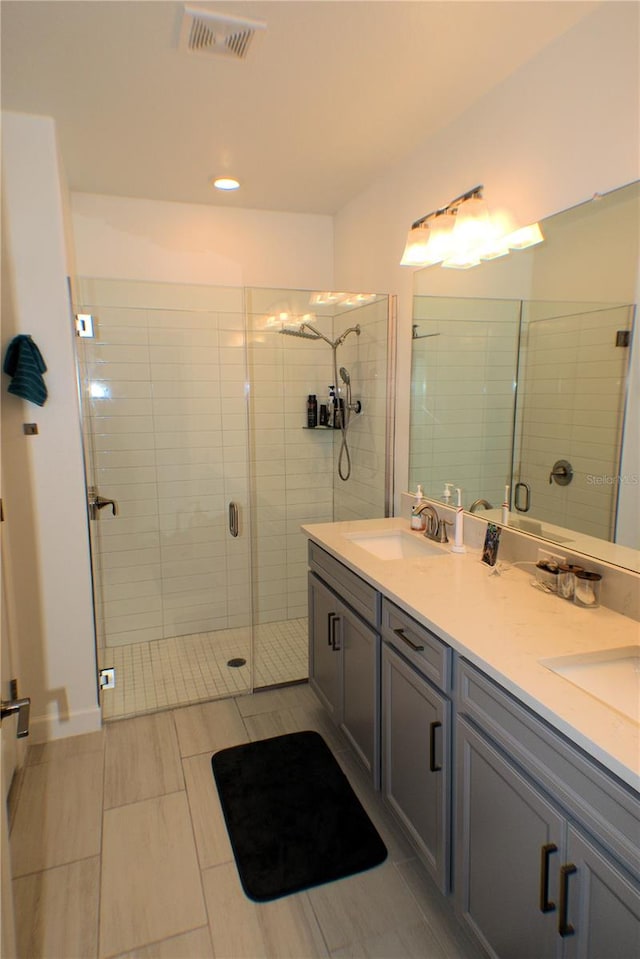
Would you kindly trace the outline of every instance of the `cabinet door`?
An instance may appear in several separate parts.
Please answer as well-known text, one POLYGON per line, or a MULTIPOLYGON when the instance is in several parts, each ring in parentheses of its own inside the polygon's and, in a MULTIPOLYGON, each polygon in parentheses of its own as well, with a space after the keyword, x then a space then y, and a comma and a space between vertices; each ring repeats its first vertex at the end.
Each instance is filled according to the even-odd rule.
POLYGON ((565 937, 567 959, 636 959, 640 954, 640 886, 618 868, 578 829, 570 824, 567 857, 563 882, 566 886, 561 899, 563 906, 559 926, 565 937))
POLYGON ((338 611, 340 643, 342 648, 343 674, 342 728, 371 776, 375 787, 379 788, 379 639, 377 634, 343 605, 338 611))
POLYGON ((559 896, 558 876, 563 857, 564 820, 559 811, 500 753, 463 720, 459 718, 457 729, 457 834, 456 891, 459 910, 490 954, 501 959, 551 959, 561 955, 562 941, 557 932, 559 896))
POLYGON ((442 892, 449 891, 450 876, 450 701, 440 694, 418 673, 387 645, 383 645, 382 655, 383 687, 382 716, 382 783, 385 798, 413 840, 424 861, 442 892))
POLYGON ((336 611, 339 602, 332 592, 313 574, 309 574, 309 635, 310 683, 321 699, 326 709, 335 721, 339 723, 341 716, 341 658, 336 611))

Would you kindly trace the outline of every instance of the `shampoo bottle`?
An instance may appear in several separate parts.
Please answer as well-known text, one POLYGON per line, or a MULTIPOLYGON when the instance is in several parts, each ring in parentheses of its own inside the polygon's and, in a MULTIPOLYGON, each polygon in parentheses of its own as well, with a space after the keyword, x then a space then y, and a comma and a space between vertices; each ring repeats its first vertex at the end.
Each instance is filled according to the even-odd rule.
POLYGON ((457 501, 454 529, 454 544, 451 549, 456 553, 462 553, 466 552, 463 540, 463 509, 461 501, 461 489, 456 487, 457 501))
POLYGON ((333 428, 335 421, 335 407, 336 403, 335 394, 335 387, 332 385, 329 386, 329 392, 327 408, 327 426, 333 428))
POLYGON ((426 530, 426 517, 418 511, 424 500, 423 490, 421 484, 418 484, 411 516, 411 528, 415 530, 426 530))
POLYGON ((317 425, 317 400, 315 394, 309 394, 307 402, 307 428, 315 428, 317 425))

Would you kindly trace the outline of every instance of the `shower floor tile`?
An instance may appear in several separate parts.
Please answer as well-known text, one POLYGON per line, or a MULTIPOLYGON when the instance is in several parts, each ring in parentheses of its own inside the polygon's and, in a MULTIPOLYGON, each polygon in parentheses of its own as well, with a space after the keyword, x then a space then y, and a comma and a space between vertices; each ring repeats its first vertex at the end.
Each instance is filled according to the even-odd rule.
MULTIPOLYGON (((167 708, 240 694, 250 689, 250 656, 251 634, 250 627, 229 629, 115 647, 105 647, 100 652, 100 667, 114 667, 116 671, 116 687, 101 694, 104 720, 118 719, 167 708), (240 667, 229 667, 228 660, 243 657, 248 663, 240 667)), ((254 629, 254 689, 308 678, 308 653, 307 618, 256 625, 254 629)))

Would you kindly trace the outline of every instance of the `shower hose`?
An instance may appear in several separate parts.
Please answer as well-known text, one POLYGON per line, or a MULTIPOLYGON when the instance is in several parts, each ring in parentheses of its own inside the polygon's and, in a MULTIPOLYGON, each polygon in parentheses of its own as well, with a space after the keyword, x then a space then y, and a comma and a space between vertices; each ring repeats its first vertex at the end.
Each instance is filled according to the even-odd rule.
MULTIPOLYGON (((351 417, 351 395, 350 384, 346 384, 346 394, 343 414, 340 419, 341 443, 338 458, 337 470, 340 479, 345 482, 350 478, 351 472, 351 459, 347 441, 347 435, 351 417)), ((338 375, 336 351, 334 348, 333 353, 334 377, 334 383, 338 383, 338 375)))

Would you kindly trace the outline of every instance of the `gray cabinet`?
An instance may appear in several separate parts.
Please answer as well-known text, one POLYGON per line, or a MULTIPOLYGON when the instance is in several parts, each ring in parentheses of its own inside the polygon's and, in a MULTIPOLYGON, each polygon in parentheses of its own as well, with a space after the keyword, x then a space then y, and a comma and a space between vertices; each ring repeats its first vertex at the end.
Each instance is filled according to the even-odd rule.
POLYGON ((462 918, 469 924, 491 956, 501 959, 636 959, 640 954, 640 800, 631 790, 626 789, 470 664, 461 661, 459 672, 457 735, 456 901, 462 918))
POLYGON ((337 627, 342 655, 342 711, 340 726, 368 772, 377 789, 380 777, 379 734, 379 635, 342 604, 337 610, 337 627))
POLYGON ((390 646, 385 644, 382 651, 382 787, 384 797, 416 847, 422 860, 443 892, 448 891, 450 871, 450 701, 432 686, 390 646))
POLYGON ((555 807, 511 764, 464 721, 459 719, 457 733, 458 791, 458 853, 457 898, 461 913, 490 955, 514 959, 550 959, 559 955, 556 921, 558 898, 558 864, 565 859, 562 845, 563 819, 555 807))
POLYGON ((565 927, 566 959, 636 959, 640 954, 640 899, 638 886, 607 856, 587 834, 573 824, 569 824, 567 855, 563 883, 566 883, 562 900, 563 912, 560 917, 565 927))
POLYGON ((638 959, 640 955, 640 797, 499 684, 454 651, 431 631, 314 543, 309 544, 310 683, 378 786, 381 771, 383 797, 443 893, 453 890, 458 914, 493 959, 638 959))
POLYGON ((317 576, 309 574, 309 587, 310 683, 323 704, 334 720, 339 721, 342 697, 340 652, 336 630, 336 611, 337 601, 335 595, 317 576))
POLYGON ((451 842, 450 816, 451 802, 451 702, 449 695, 451 650, 429 631, 388 600, 384 599, 382 609, 382 782, 383 796, 408 834, 423 862, 442 891, 448 893, 450 884, 451 842))
POLYGON ((318 547, 310 553, 309 594, 309 629, 310 683, 334 722, 340 727, 377 788, 380 781, 380 641, 376 627, 379 616, 379 596, 374 590, 318 547), (358 607, 358 613, 347 601, 358 607))

